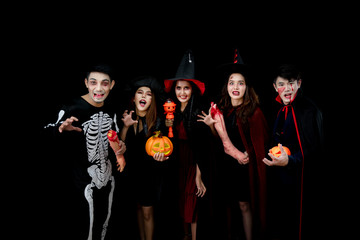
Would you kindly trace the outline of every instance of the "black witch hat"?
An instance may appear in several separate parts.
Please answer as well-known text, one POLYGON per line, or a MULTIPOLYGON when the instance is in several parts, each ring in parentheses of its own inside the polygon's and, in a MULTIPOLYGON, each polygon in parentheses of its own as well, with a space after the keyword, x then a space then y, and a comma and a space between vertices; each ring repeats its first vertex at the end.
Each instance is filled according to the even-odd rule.
POLYGON ((154 76, 148 75, 142 75, 144 76, 139 76, 133 79, 125 85, 124 89, 125 93, 129 94, 132 96, 139 87, 143 87, 144 86, 148 87, 161 99, 163 99, 164 98, 163 87, 159 81, 154 76))
POLYGON ((178 80, 182 80, 189 81, 193 82, 199 89, 202 96, 205 90, 205 85, 204 83, 200 81, 195 79, 195 70, 194 59, 192 53, 190 49, 185 52, 185 53, 181 61, 174 78, 166 79, 164 81, 165 88, 165 92, 170 92, 171 89, 174 82, 178 80))
POLYGON ((247 84, 249 84, 249 79, 250 81, 251 77, 253 71, 251 66, 247 64, 244 64, 244 62, 239 53, 239 50, 236 48, 235 50, 234 57, 232 62, 223 64, 217 67, 217 70, 218 74, 222 74, 223 76, 227 76, 227 77, 233 73, 239 73, 245 76, 247 80, 247 84))

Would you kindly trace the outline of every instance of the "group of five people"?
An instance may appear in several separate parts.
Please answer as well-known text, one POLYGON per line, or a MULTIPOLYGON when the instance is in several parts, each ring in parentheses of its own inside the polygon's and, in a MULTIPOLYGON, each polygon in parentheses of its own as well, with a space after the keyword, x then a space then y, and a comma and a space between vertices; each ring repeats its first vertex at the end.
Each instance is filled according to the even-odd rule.
POLYGON ((127 198, 134 206, 132 213, 136 216, 138 233, 132 239, 150 240, 157 236, 161 238, 161 233, 155 233, 157 225, 181 225, 181 231, 175 227, 171 229, 180 232, 181 238, 165 236, 164 239, 207 239, 211 236, 233 239, 237 232, 232 230, 235 210, 239 208, 242 217, 240 221, 244 239, 301 239, 303 217, 304 163, 317 157, 322 146, 322 113, 311 100, 304 96, 300 88, 302 83, 301 72, 293 65, 281 65, 273 80, 273 86, 278 95, 277 101, 281 104, 271 133, 266 119, 260 107, 259 98, 255 91, 253 75, 250 67, 238 61, 225 65, 221 70, 224 81, 218 102, 210 104, 203 96, 206 88, 205 83, 195 78, 194 58, 191 51, 186 51, 174 78, 166 79, 162 82, 152 76, 141 76, 130 81, 126 90, 128 94, 128 105, 113 109, 114 105, 108 106, 105 101, 115 84, 110 68, 106 65, 98 65, 89 70, 84 81, 89 92, 61 108, 56 123, 48 124, 45 129, 64 141, 69 153, 66 160, 72 164, 75 187, 73 202, 77 206, 74 218, 78 224, 69 238, 80 239, 110 239, 107 231, 109 223, 116 232, 116 224, 111 224, 126 206, 115 205, 119 198, 127 198), (166 136, 170 126, 175 134, 171 139, 174 149, 170 157, 161 152, 149 157, 144 147, 147 141, 157 130, 166 136), (116 161, 108 143, 106 134, 111 128, 119 134, 121 150, 115 154, 124 154, 127 163, 121 173, 115 170, 116 161), (166 119, 161 107, 164 99, 174 100, 176 107, 173 119, 166 119), (205 226, 219 227, 221 215, 225 221, 224 231, 218 231, 205 226), (279 144, 280 156, 269 153, 269 148, 279 144), (161 217, 156 218, 156 207, 162 208, 161 217), (291 150, 290 156, 285 152, 283 145, 291 150), (201 202, 205 197, 208 201, 201 202))

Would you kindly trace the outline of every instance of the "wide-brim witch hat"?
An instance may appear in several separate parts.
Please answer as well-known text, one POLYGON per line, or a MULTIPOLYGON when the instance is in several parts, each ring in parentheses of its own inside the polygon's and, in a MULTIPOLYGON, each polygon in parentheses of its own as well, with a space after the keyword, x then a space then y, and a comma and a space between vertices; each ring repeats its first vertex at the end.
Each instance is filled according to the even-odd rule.
POLYGON ((234 73, 239 73, 243 75, 244 75, 247 80, 247 85, 248 85, 252 82, 251 80, 253 71, 251 66, 247 64, 245 64, 242 58, 239 53, 239 51, 236 47, 234 57, 232 62, 226 63, 221 65, 216 68, 218 74, 220 74, 227 77, 234 73))
POLYGON ((205 83, 199 80, 195 79, 195 71, 194 58, 191 50, 190 49, 185 52, 185 53, 181 61, 174 78, 166 79, 164 81, 165 88, 165 92, 170 92, 172 87, 173 83, 179 80, 191 81, 192 82, 198 87, 200 91, 200 95, 203 95, 205 91, 205 83))

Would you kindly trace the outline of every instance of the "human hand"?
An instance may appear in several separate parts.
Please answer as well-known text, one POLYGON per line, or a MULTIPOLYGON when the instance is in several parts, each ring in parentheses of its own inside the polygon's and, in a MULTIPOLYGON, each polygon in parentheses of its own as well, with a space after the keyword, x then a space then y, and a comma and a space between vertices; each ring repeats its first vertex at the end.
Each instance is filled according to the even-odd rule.
POLYGON ((202 115, 200 114, 196 115, 201 119, 199 119, 196 121, 204 122, 206 125, 211 126, 215 123, 217 123, 217 121, 212 118, 211 113, 211 106, 207 115, 204 111, 202 111, 202 115))
POLYGON ((78 127, 75 127, 71 124, 75 121, 80 121, 75 117, 71 116, 71 117, 66 119, 59 127, 58 129, 61 134, 64 130, 67 131, 74 131, 81 132, 82 130, 82 129, 78 127))
POLYGON ((286 152, 282 146, 281 144, 277 145, 279 146, 281 153, 282 154, 278 157, 275 157, 274 155, 269 152, 268 154, 272 159, 272 161, 267 159, 268 158, 264 158, 263 161, 266 165, 271 166, 286 166, 288 164, 289 158, 286 152))
POLYGON ((116 164, 118 168, 116 169, 120 172, 122 172, 124 169, 126 165, 126 163, 125 159, 123 155, 117 155, 117 161, 116 159, 117 164, 116 164))
POLYGON ((247 152, 246 151, 242 154, 244 154, 244 156, 241 156, 241 157, 237 159, 240 165, 241 164, 243 165, 249 163, 249 157, 247 152))
POLYGON ((129 127, 136 123, 138 123, 138 121, 137 120, 133 120, 132 117, 132 113, 134 112, 133 110, 128 113, 128 110, 125 110, 122 116, 123 116, 121 120, 123 121, 125 127, 129 127))
POLYGON ((158 152, 156 153, 155 153, 153 157, 155 159, 153 160, 159 161, 161 162, 169 159, 169 157, 165 157, 165 154, 163 153, 158 152))
POLYGON ((126 149, 126 144, 124 142, 120 140, 119 143, 119 145, 120 149, 114 154, 118 155, 121 155, 125 153, 126 149))
POLYGON ((166 119, 165 122, 165 126, 168 127, 172 127, 173 125, 174 119, 166 119))
POLYGON ((203 197, 204 196, 206 192, 206 188, 202 180, 201 176, 198 176, 197 174, 195 181, 196 181, 196 185, 197 189, 196 196, 201 197, 203 197))

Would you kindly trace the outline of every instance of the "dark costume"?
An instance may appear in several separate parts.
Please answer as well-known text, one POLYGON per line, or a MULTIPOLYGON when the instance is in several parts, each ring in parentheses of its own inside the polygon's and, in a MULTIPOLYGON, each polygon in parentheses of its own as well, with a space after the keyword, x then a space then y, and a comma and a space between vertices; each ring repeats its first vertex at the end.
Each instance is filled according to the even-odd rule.
POLYGON ((67 150, 53 154, 62 154, 61 165, 70 166, 72 171, 74 187, 74 191, 68 191, 68 194, 74 193, 72 200, 72 215, 70 219, 76 225, 68 238, 71 239, 104 239, 111 214, 113 195, 115 187, 115 183, 112 171, 115 160, 113 152, 110 148, 107 137, 107 131, 111 129, 119 131, 116 124, 116 114, 106 104, 102 107, 95 107, 91 105, 81 97, 73 100, 70 104, 63 106, 59 113, 56 123, 49 124, 44 128, 51 132, 61 140, 61 145, 56 148, 58 150, 63 148, 67 150), (80 127, 83 132, 72 131, 59 133, 58 129, 63 121, 72 116, 78 118, 79 122, 74 122, 73 126, 80 127))
MULTIPOLYGON (((161 119, 157 116, 156 117, 155 123, 150 130, 146 120, 147 116, 141 117, 136 115, 135 110, 134 102, 130 99, 130 110, 134 111, 132 118, 139 121, 136 125, 136 130, 134 127, 135 125, 129 127, 127 131, 125 140, 127 147, 125 154, 125 158, 127 159, 127 173, 129 177, 129 185, 131 193, 135 197, 135 201, 142 206, 153 206, 159 200, 161 191, 163 168, 167 165, 166 162, 159 162, 153 159, 153 157, 148 155, 145 149, 146 141, 158 130, 162 131, 161 119), (142 129, 139 128, 140 124, 142 125, 142 129)), ((154 101, 152 104, 158 104, 155 99, 155 96, 159 98, 163 89, 157 79, 151 76, 141 76, 132 80, 124 89, 130 94, 128 98, 132 99, 138 88, 146 86, 150 88, 154 95, 154 101)))
MULTIPOLYGON (((273 167, 269 168, 269 196, 271 197, 269 205, 269 222, 273 225, 269 228, 273 229, 272 235, 284 239, 300 239, 303 222, 303 199, 306 194, 306 189, 304 193, 304 181, 306 174, 305 161, 310 165, 319 158, 323 147, 323 134, 322 113, 311 100, 303 95, 301 89, 299 89, 295 98, 290 105, 283 105, 278 113, 273 130, 273 145, 280 143, 290 149, 291 153, 287 167, 273 167)), ((280 96, 275 100, 282 104, 280 96)))
MULTIPOLYGON (((176 150, 178 160, 179 176, 180 202, 180 212, 186 223, 191 223, 197 220, 196 208, 197 206, 197 198, 196 194, 197 190, 195 182, 196 172, 196 165, 198 164, 199 168, 202 173, 202 178, 207 177, 203 167, 204 161, 210 158, 206 158, 207 154, 209 151, 206 143, 210 136, 208 130, 204 124, 197 122, 197 115, 202 113, 200 112, 205 110, 198 105, 197 106, 192 102, 195 97, 193 95, 183 113, 180 111, 180 107, 176 109, 174 124, 174 147, 176 150)), ((206 187, 206 181, 203 179, 205 185, 206 187)))
MULTIPOLYGON (((268 125, 263 113, 259 106, 256 106, 252 114, 247 119, 244 123, 238 116, 237 111, 242 107, 241 106, 225 109, 223 114, 227 133, 232 143, 239 151, 248 153, 249 157, 249 163, 244 165, 239 164, 239 162, 231 156, 224 153, 224 161, 219 163, 220 173, 220 179, 231 202, 245 201, 250 203, 251 211, 253 220, 253 238, 258 239, 262 239, 266 236, 267 226, 266 217, 267 197, 266 167, 262 160, 265 156, 269 141, 268 125)), ((252 87, 254 83, 254 69, 249 65, 245 65, 237 49, 235 49, 234 62, 224 64, 218 67, 218 74, 228 82, 230 76, 234 73, 240 73, 245 77, 247 86, 252 87)))
POLYGON ((143 206, 153 206, 159 199, 160 190, 162 178, 162 169, 163 165, 166 165, 166 162, 159 162, 154 160, 153 157, 148 155, 145 150, 145 143, 155 130, 159 130, 160 126, 160 119, 157 120, 156 126, 152 129, 148 130, 146 124, 145 117, 138 119, 139 123, 141 121, 143 125, 143 129, 139 132, 139 127, 136 134, 133 125, 129 129, 125 141, 127 149, 124 155, 127 161, 128 174, 130 178, 130 188, 135 197, 136 202, 143 206), (149 131, 151 135, 147 135, 149 131))
POLYGON ((237 160, 226 154, 223 162, 219 165, 221 176, 220 178, 223 183, 225 192, 230 193, 229 198, 234 201, 241 201, 250 202, 253 217, 255 237, 263 236, 265 232, 266 222, 266 204, 267 200, 266 195, 266 168, 262 160, 265 156, 265 149, 268 143, 268 128, 267 123, 261 109, 257 107, 252 116, 248 118, 248 124, 242 123, 240 119, 236 117, 236 110, 239 108, 233 108, 224 113, 224 118, 226 127, 230 140, 238 150, 249 153, 249 164, 244 165, 240 165, 237 160))
POLYGON ((210 235, 208 222, 211 214, 211 209, 209 200, 211 193, 210 166, 214 157, 212 154, 212 134, 208 127, 204 124, 198 121, 198 115, 203 111, 208 111, 208 106, 205 107, 202 97, 205 90, 205 84, 201 81, 195 79, 194 59, 191 50, 187 50, 184 55, 174 78, 164 80, 165 92, 171 92, 171 98, 177 103, 173 125, 174 137, 171 139, 174 144, 174 150, 172 157, 176 161, 178 173, 179 195, 180 215, 183 223, 192 223, 197 222, 197 237, 207 239, 204 235, 210 235), (181 111, 181 104, 175 95, 174 86, 177 80, 189 81, 192 86, 192 95, 182 113, 181 111), (201 177, 206 189, 205 195, 201 198, 196 197, 197 188, 195 180, 198 165, 201 173, 201 177))

